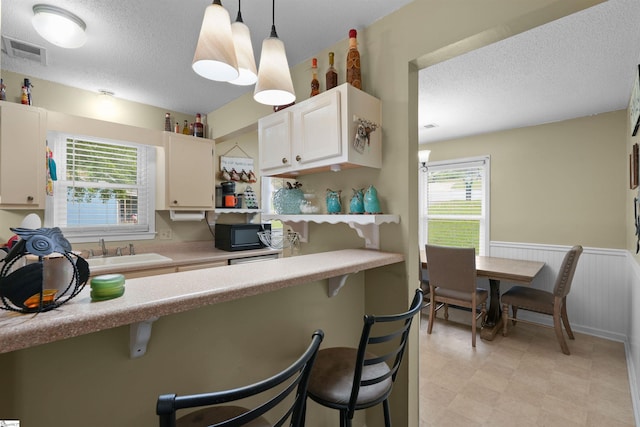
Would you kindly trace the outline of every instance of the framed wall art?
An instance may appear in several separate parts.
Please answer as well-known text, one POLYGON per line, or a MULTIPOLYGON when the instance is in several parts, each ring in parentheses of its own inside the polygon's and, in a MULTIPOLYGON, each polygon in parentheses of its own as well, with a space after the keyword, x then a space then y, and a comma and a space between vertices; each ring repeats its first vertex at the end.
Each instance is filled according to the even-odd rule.
POLYGON ((632 152, 629 157, 630 179, 630 189, 637 189, 639 182, 639 178, 638 180, 640 150, 637 143, 633 145, 632 152))
POLYGON ((636 135, 638 131, 640 123, 640 65, 638 65, 638 71, 636 72, 629 105, 628 109, 630 122, 630 126, 632 130, 632 136, 636 135))

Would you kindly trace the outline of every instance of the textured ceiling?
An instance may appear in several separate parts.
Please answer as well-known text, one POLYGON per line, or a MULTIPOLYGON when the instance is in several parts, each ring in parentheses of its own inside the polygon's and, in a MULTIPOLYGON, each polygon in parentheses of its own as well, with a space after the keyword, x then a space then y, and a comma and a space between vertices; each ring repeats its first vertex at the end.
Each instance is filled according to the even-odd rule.
MULTIPOLYGON (((186 113, 209 112, 253 90, 253 86, 243 87, 206 80, 192 71, 191 64, 204 13, 211 0, 191 0, 185 3, 172 0, 123 0, 107 1, 85 0, 46 0, 45 3, 65 8, 82 18, 87 26, 87 43, 79 49, 61 49, 47 42, 36 33, 31 23, 32 7, 43 0, 2 0, 1 29, 2 35, 47 48, 47 66, 19 58, 10 58, 3 53, 1 63, 2 69, 91 91, 109 90, 117 97, 186 113)), ((323 0, 318 2, 307 0, 276 0, 275 5, 275 20, 278 36, 285 44, 289 65, 293 66, 312 57, 314 53, 347 38, 350 28, 364 28, 380 18, 400 8, 412 0, 323 0)), ((258 64, 263 39, 270 35, 272 15, 272 2, 267 0, 242 1, 242 20, 250 27, 255 57, 258 64)), ((225 0, 221 2, 235 21, 238 5, 238 0, 225 0)))
MULTIPOLYGON (((419 140, 424 143, 499 130, 562 120, 626 108, 640 57, 640 0, 610 0, 589 9, 420 71, 419 140), (424 125, 433 123, 438 127, 425 130, 424 125)), ((192 72, 191 63, 204 9, 212 0, 194 0, 182 3, 170 0, 108 1, 82 0, 50 0, 46 2, 70 10, 86 21, 88 41, 82 48, 69 50, 58 48, 43 40, 31 26, 32 6, 41 0, 1 0, 2 35, 44 47, 47 51, 47 66, 2 54, 2 69, 91 91, 109 90, 117 97, 186 113, 209 112, 254 89, 209 81, 192 72)), ((318 2, 295 0, 277 0, 276 5, 276 25, 279 37, 284 41, 290 66, 306 61, 315 53, 347 37, 348 28, 363 28, 412 0, 325 0, 318 2)), ((271 3, 267 0, 249 0, 242 3, 243 18, 251 30, 254 50, 258 62, 262 40, 271 32, 271 3)), ((237 11, 237 0, 222 0, 233 20, 237 11)))
POLYGON ((640 61, 640 0, 610 0, 598 5, 496 43, 424 69, 420 71, 419 120, 419 142, 425 143, 506 129, 528 126, 619 110, 627 107, 634 78, 638 76, 638 65, 640 61), (431 123, 438 127, 427 129, 423 127, 431 123))

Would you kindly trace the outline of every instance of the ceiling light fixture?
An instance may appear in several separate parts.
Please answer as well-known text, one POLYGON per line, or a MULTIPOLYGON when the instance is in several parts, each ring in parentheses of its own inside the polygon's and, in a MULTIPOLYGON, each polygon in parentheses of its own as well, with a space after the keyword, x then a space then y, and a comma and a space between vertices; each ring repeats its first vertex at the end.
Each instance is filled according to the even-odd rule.
POLYGON ((238 12, 236 20, 231 26, 236 55, 238 63, 239 74, 238 78, 229 82, 236 85, 246 86, 256 83, 257 79, 257 72, 253 49, 251 40, 249 27, 243 22, 241 12, 241 0, 238 0, 238 12))
POLYGON ((56 6, 41 4, 37 4, 33 6, 33 14, 32 23, 37 32, 46 40, 57 46, 65 48, 80 48, 86 41, 86 25, 83 20, 74 14, 56 6))
POLYGON ((265 39, 263 42, 257 81, 254 93, 254 100, 263 104, 275 106, 291 104, 296 98, 285 50, 284 44, 277 36, 275 25, 275 0, 272 0, 272 25, 270 37, 265 39))
POLYGON ((231 81, 239 77, 238 64, 232 34, 229 14, 222 5, 220 0, 215 0, 206 8, 196 48, 192 65, 193 70, 201 76, 210 80, 221 81, 231 81))

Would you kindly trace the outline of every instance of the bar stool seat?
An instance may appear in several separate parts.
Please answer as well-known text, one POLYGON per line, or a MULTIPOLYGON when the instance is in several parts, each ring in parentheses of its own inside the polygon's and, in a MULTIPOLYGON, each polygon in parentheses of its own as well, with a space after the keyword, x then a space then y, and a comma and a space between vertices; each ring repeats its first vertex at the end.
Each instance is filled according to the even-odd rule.
MULTIPOLYGON (((309 390, 313 390, 314 400, 322 400, 326 406, 338 408, 349 403, 351 395, 357 357, 357 348, 336 347, 320 350, 316 358, 316 365, 309 383, 309 390)), ((356 401, 356 406, 367 405, 380 401, 381 397, 388 395, 392 386, 393 380, 389 377, 379 383, 361 388, 356 401)), ((383 362, 363 367, 362 380, 385 376, 391 370, 386 363, 383 362)), ((372 359, 377 356, 367 352, 364 358, 372 359)))

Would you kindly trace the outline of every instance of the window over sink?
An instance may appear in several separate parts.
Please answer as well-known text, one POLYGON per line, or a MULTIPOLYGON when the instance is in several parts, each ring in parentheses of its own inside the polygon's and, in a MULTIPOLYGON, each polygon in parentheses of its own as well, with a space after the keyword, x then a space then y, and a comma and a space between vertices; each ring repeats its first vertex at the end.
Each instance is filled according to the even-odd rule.
POLYGON ((155 161, 156 151, 153 147, 122 141, 50 132, 47 136, 47 141, 53 153, 53 157, 56 163, 57 181, 53 181, 52 194, 47 194, 45 214, 45 224, 50 227, 55 226, 60 227, 67 238, 73 242, 92 242, 102 238, 106 240, 129 240, 152 239, 155 235, 155 161))

